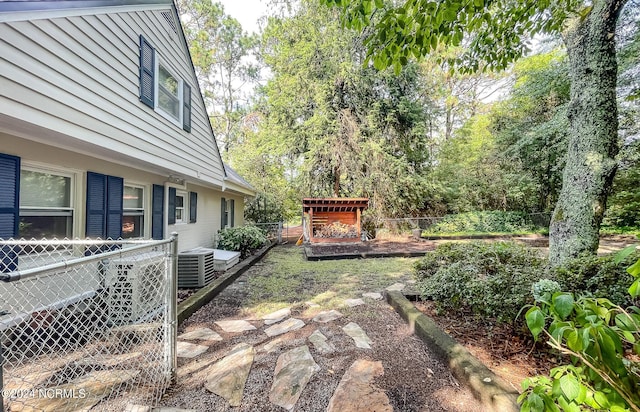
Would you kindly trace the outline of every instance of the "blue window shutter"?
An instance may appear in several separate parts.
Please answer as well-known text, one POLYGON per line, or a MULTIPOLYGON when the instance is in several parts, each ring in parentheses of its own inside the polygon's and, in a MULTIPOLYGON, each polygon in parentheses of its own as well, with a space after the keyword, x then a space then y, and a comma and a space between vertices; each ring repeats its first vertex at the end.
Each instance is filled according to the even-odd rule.
POLYGON ((122 234, 123 199, 123 178, 112 176, 107 176, 107 197, 106 230, 105 234, 106 238, 117 239, 121 238, 122 234))
POLYGON ((87 171, 86 209, 86 237, 95 238, 95 237, 106 238, 106 220, 107 200, 106 196, 107 182, 107 176, 102 174, 87 171))
POLYGON ((164 236, 164 223, 163 219, 164 211, 164 186, 153 184, 152 205, 152 233, 151 235, 152 239, 161 240, 164 236))
POLYGON ((190 209, 189 218, 189 223, 196 223, 197 217, 197 193, 195 192, 190 192, 189 195, 190 195, 189 204, 190 209))
POLYGON ((170 187, 168 191, 168 224, 175 224, 176 219, 175 218, 175 213, 176 209, 175 205, 176 197, 176 188, 174 188, 170 187))
POLYGON ((145 38, 141 35, 139 36, 140 46, 139 73, 140 81, 140 101, 152 108, 154 108, 154 96, 155 82, 154 78, 155 72, 155 50, 145 38))
POLYGON ((233 227, 235 226, 235 201, 236 200, 232 199, 230 201, 230 226, 233 227))
POLYGON ((191 90, 190 86, 183 82, 183 130, 188 131, 186 132, 191 132, 191 90))
MULTIPOLYGON (((19 237, 19 197, 20 175, 20 158, 4 154, 0 154, 0 195, 0 238, 4 239, 15 238, 19 237)), ((5 246, 0 249, 0 273, 12 271, 17 269, 18 256, 11 246, 5 246)))
POLYGON ((221 200, 221 229, 223 229, 225 228, 227 224, 226 217, 226 199, 223 197, 221 200))

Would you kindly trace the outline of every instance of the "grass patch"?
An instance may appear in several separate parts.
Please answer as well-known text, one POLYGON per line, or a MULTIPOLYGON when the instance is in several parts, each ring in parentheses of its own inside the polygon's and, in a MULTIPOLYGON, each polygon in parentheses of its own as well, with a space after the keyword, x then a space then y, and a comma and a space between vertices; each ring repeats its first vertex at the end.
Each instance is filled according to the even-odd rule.
POLYGON ((248 311, 257 315, 262 315, 287 306, 294 306, 309 301, 320 305, 320 309, 328 309, 341 306, 345 299, 361 297, 363 292, 379 292, 396 282, 405 282, 413 278, 411 271, 416 258, 389 258, 322 261, 308 261, 304 259, 302 247, 274 247, 263 260, 260 270, 249 277, 248 311))

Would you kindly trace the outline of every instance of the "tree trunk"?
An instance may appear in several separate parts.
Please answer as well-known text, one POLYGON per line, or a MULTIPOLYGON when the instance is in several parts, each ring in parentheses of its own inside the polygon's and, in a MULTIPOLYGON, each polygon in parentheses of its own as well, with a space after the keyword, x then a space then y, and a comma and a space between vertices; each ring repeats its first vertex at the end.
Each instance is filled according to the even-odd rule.
POLYGON ((569 57, 571 81, 571 98, 568 114, 570 124, 568 149, 562 187, 550 225, 550 261, 553 266, 558 266, 570 259, 584 253, 595 254, 598 247, 600 226, 617 165, 615 157, 618 152, 618 128, 616 94, 617 68, 615 46, 615 32, 617 18, 625 0, 594 0, 591 12, 583 19, 575 19, 565 33, 564 39, 569 57))

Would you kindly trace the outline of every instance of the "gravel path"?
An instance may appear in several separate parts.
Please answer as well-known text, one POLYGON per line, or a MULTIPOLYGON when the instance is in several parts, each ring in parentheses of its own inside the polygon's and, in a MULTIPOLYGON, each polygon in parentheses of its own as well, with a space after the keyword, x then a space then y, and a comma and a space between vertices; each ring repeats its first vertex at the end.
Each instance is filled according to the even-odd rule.
MULTIPOLYGON (((279 296, 270 296, 273 301, 291 307, 291 316, 304 321, 306 325, 300 329, 270 338, 263 331, 268 327, 250 303, 257 292, 263 299, 270 300, 262 291, 252 289, 260 286, 253 279, 280 271, 279 260, 270 255, 281 253, 300 255, 299 276, 307 276, 313 269, 313 262, 304 262, 300 248, 279 246, 270 252, 264 260, 249 270, 217 297, 189 318, 179 329, 179 334, 204 327, 210 328, 222 336, 224 340, 197 342, 209 346, 206 352, 193 359, 180 358, 177 384, 171 387, 161 402, 161 406, 171 406, 205 412, 218 411, 283 411, 282 407, 272 404, 269 399, 276 361, 283 352, 307 344, 315 361, 320 367, 303 390, 293 410, 306 412, 325 411, 333 394, 345 372, 358 359, 383 362, 384 374, 375 379, 374 384, 385 392, 394 411, 482 411, 482 407, 469 390, 457 382, 448 368, 435 357, 422 341, 413 335, 399 315, 386 302, 363 298, 365 304, 351 308, 346 306, 326 307, 303 301, 282 302, 279 296), (208 391, 204 386, 207 367, 222 358, 238 343, 246 343, 256 348, 256 355, 247 380, 240 407, 230 407, 225 399, 208 391), (373 342, 370 349, 357 348, 352 338, 345 334, 342 327, 353 321, 363 329, 373 342), (231 319, 246 319, 257 329, 238 333, 226 333, 213 322, 231 319), (316 330, 320 331, 336 349, 331 353, 319 353, 307 338, 316 330), (312 322, 312 318, 320 312, 329 309, 338 309, 345 316, 327 323, 312 322)), ((343 273, 340 282, 361 282, 366 286, 366 279, 360 279, 361 274, 343 273)), ((380 292, 363 288, 354 298, 362 298, 362 292, 380 292)), ((292 279, 290 285, 300 286, 299 280, 292 279)), ((332 288, 324 293, 336 294, 332 288)), ((340 300, 331 299, 332 306, 340 300)), ((335 261, 340 268, 341 261, 335 261)), ((396 281, 389 281, 389 286, 396 281)))

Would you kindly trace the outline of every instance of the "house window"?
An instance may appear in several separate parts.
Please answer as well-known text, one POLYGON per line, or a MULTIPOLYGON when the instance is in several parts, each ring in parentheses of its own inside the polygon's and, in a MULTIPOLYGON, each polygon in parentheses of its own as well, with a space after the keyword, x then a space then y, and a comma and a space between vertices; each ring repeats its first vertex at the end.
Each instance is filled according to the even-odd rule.
POLYGON ((73 181, 72 176, 43 170, 36 170, 22 169, 20 176, 20 209, 19 236, 25 238, 69 238, 73 236, 73 218, 74 210, 72 201, 73 197, 72 189, 73 181))
POLYGON ((191 88, 188 82, 171 71, 167 64, 156 57, 156 49, 140 34, 139 78, 140 82, 140 101, 162 115, 187 132, 191 132, 191 88))
POLYGON ((181 87, 181 81, 174 76, 160 63, 158 66, 158 108, 180 123, 181 119, 181 95, 180 91, 181 87))
POLYGON ((122 238, 140 238, 144 237, 144 191, 143 187, 124 185, 123 204, 122 238))
POLYGON ((235 201, 232 199, 228 199, 222 198, 221 203, 221 216, 221 226, 223 229, 229 227, 235 227, 235 201))
POLYGON ((177 192, 175 199, 175 223, 185 223, 188 221, 186 213, 187 207, 187 198, 186 193, 182 192, 177 192))

